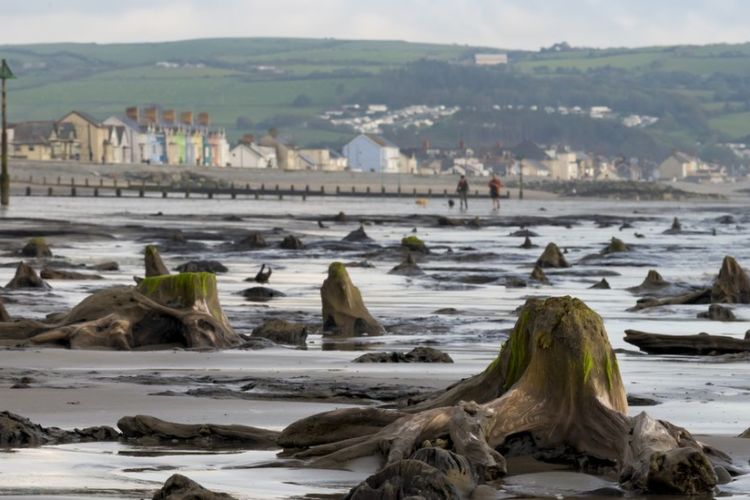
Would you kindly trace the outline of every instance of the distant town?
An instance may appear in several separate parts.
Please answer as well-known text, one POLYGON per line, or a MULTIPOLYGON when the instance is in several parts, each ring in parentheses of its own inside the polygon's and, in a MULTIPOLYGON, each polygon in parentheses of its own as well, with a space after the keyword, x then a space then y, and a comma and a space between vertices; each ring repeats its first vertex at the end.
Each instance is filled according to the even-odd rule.
MULTIPOLYGON (((326 112, 322 117, 337 126, 348 126, 356 135, 339 149, 323 148, 298 148, 288 142, 274 129, 261 137, 247 134, 231 145, 225 130, 212 126, 209 113, 166 109, 158 106, 128 107, 122 115, 115 115, 101 121, 85 112, 73 110, 57 120, 20 122, 9 125, 10 158, 37 161, 75 161, 84 163, 178 165, 224 168, 370 172, 393 174, 489 176, 494 173, 503 176, 523 176, 531 180, 593 180, 664 181, 683 180, 695 182, 728 182, 734 180, 729 170, 721 165, 707 162, 683 152, 674 151, 660 163, 645 161, 636 158, 606 157, 573 149, 564 144, 542 145, 525 140, 517 144, 477 148, 467 147, 460 141, 453 147, 434 147, 426 139, 419 148, 403 148, 380 135, 382 125, 410 127, 428 126, 440 118, 457 112, 458 108, 441 106, 413 106, 398 110, 390 110, 384 105, 353 105, 326 112)), ((578 108, 544 108, 547 113, 586 114, 595 119, 616 119, 631 127, 643 127, 654 123, 654 117, 632 115, 621 117, 607 107, 593 107, 586 110, 578 108)), ((743 144, 728 144, 737 157, 750 158, 750 150, 743 144)))

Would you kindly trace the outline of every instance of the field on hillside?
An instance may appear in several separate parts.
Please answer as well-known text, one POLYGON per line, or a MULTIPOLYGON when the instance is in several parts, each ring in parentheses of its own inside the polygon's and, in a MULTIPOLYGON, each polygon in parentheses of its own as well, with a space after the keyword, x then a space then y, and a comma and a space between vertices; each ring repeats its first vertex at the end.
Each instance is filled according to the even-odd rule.
POLYGON ((392 41, 362 41, 269 39, 221 39, 158 43, 97 45, 93 44, 49 44, 0 47, 0 54, 8 59, 19 79, 11 83, 12 98, 9 110, 11 120, 49 119, 61 116, 72 109, 84 110, 102 119, 112 114, 122 113, 127 106, 153 104, 180 110, 209 111, 216 125, 224 127, 235 137, 247 130, 237 126, 238 117, 258 128, 273 124, 285 129, 287 135, 301 143, 342 141, 342 134, 305 127, 305 121, 315 117, 324 110, 343 103, 360 89, 370 76, 383 70, 424 58, 455 62, 476 50, 464 46, 420 44, 392 41), (293 104, 299 96, 305 96, 302 106, 293 104))
MULTIPOLYGON (((659 143, 648 151, 680 148, 697 153, 723 141, 745 139, 750 133, 750 44, 695 47, 656 47, 602 50, 565 48, 559 51, 509 52, 511 64, 501 68, 481 68, 466 64, 474 53, 498 50, 478 47, 385 41, 367 41, 251 38, 132 44, 43 44, 0 47, 0 56, 7 58, 19 78, 10 83, 11 98, 9 108, 11 121, 56 118, 75 108, 86 111, 101 119, 124 111, 126 106, 156 104, 177 110, 208 111, 215 125, 226 128, 233 140, 246 132, 260 134, 272 126, 282 130, 284 137, 300 145, 341 145, 353 133, 322 124, 318 118, 322 111, 350 102, 381 103, 394 107, 416 104, 441 104, 481 110, 497 105, 589 106, 610 105, 619 114, 635 113, 657 116, 660 123, 642 132, 659 143)), ((463 135, 464 125, 448 121, 440 130, 412 131, 416 145, 439 132, 451 145, 461 137, 472 143, 472 137, 463 135)), ((639 156, 647 153, 642 147, 624 148, 622 154, 639 156)), ((513 128, 512 124, 496 122, 488 127, 513 128)), ((547 134, 552 141, 565 138, 547 134)), ((627 135, 628 131, 616 130, 617 135, 627 135)), ((560 131, 572 124, 560 123, 560 131)))

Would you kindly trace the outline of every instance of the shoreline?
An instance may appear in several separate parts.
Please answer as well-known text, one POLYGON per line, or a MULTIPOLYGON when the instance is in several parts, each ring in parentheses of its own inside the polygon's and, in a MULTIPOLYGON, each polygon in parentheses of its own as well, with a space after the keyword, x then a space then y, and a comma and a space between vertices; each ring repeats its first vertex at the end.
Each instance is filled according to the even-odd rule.
MULTIPOLYGON (((165 187, 173 182, 191 183, 197 189, 204 183, 213 184, 234 184, 239 188, 250 184, 254 190, 264 186, 266 196, 272 196, 275 189, 298 191, 301 196, 306 189, 316 193, 323 189, 333 197, 338 189, 349 197, 354 189, 364 197, 366 192, 379 193, 384 189, 395 197, 411 197, 415 191, 426 197, 428 190, 436 196, 456 198, 455 189, 459 177, 454 175, 381 174, 369 172, 291 171, 273 169, 250 169, 234 167, 192 167, 168 165, 130 164, 90 164, 74 162, 39 162, 11 159, 9 168, 15 194, 21 196, 31 177, 34 185, 42 186, 42 179, 46 179, 44 186, 58 186, 64 189, 72 184, 97 186, 101 182, 111 187, 116 180, 122 186, 132 183, 134 189, 144 181, 151 187, 157 178, 165 187)), ((675 188, 695 195, 677 201, 694 202, 719 202, 746 200, 750 195, 746 190, 750 190, 750 180, 737 183, 715 184, 699 184, 684 182, 655 183, 668 188, 675 188), (725 199, 710 199, 711 195, 725 199)), ((569 200, 573 202, 580 200, 615 199, 626 201, 639 201, 629 197, 605 196, 566 196, 543 190, 524 188, 524 200, 569 200)), ((469 178, 471 198, 490 200, 487 185, 489 177, 469 178)), ((517 179, 509 177, 503 180, 515 187, 503 187, 502 192, 510 194, 510 199, 518 200, 517 179)), ((642 200, 647 201, 676 201, 667 197, 642 200)), ((533 185, 541 180, 531 178, 527 181, 533 185)))

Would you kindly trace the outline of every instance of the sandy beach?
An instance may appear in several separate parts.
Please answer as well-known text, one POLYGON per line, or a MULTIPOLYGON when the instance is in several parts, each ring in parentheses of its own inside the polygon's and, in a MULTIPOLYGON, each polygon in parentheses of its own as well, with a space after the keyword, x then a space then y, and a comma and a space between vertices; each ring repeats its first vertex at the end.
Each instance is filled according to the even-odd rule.
MULTIPOLYGON (((685 428, 731 455, 738 469, 749 468, 750 440, 735 438, 750 425, 750 366, 743 357, 645 355, 622 339, 625 329, 674 334, 708 333, 744 337, 750 306, 737 303, 731 308, 740 321, 720 322, 695 318, 705 305, 673 306, 641 312, 628 311, 638 298, 626 289, 639 284, 652 267, 670 281, 701 285, 712 282, 726 253, 750 263, 744 228, 750 217, 741 202, 628 202, 579 200, 509 200, 498 215, 481 206, 464 215, 437 203, 422 209, 406 198, 374 204, 355 199, 282 200, 116 199, 16 197, 4 215, 0 239, 7 253, 0 259, 0 282, 11 280, 19 257, 13 253, 33 234, 44 235, 53 249, 54 259, 76 270, 108 260, 117 260, 120 270, 99 272, 105 280, 51 280, 51 291, 4 291, 4 304, 12 317, 44 318, 49 313, 65 311, 104 286, 132 284, 132 276, 143 276, 143 245, 158 244, 168 269, 194 259, 219 259, 229 270, 218 274, 220 303, 236 331, 247 335, 266 319, 283 318, 311 325, 305 350, 279 346, 257 350, 188 351, 179 349, 122 352, 37 346, 17 348, 7 341, 0 351, 0 408, 27 417, 39 424, 67 429, 114 424, 123 416, 142 414, 182 423, 239 424, 278 430, 301 418, 332 409, 394 404, 393 395, 430 393, 485 370, 517 321, 516 310, 529 297, 576 295, 603 318, 628 395, 652 400, 647 407, 631 403, 629 414, 644 412, 685 428), (321 333, 321 285, 331 261, 355 263, 368 259, 373 267, 348 267, 371 313, 383 324, 387 335, 337 342, 321 333), (450 355, 455 363, 363 364, 351 362, 364 352, 405 351, 417 346, 432 346, 450 355), (411 278, 387 273, 403 257, 393 250, 414 228, 433 251, 419 263, 426 275, 411 278), (548 241, 564 247, 571 269, 548 269, 549 285, 526 281, 534 263, 548 241), (271 264, 275 270, 268 285, 285 294, 266 303, 251 303, 241 295, 262 263, 271 264), (256 251, 227 251, 226 245, 251 231, 262 231, 270 246, 256 251), (614 235, 632 247, 624 254, 601 256, 600 251, 614 235), (437 225, 438 217, 481 218, 482 227, 437 225), (344 245, 339 242, 361 224, 373 243, 344 245), (522 223, 535 232, 533 248, 519 248, 524 238, 511 235, 522 223), (278 250, 279 241, 292 233, 306 243, 304 250, 278 250), (678 234, 662 234, 678 216, 685 230, 678 234), (590 287, 604 277, 612 287, 606 291, 590 287), (509 286, 510 278, 524 279, 526 287, 509 286), (456 308, 456 315, 436 314, 443 308, 456 308), (343 211, 349 218, 337 223, 333 216, 343 211), (732 224, 718 222, 722 216, 731 216, 732 224), (178 229, 186 241, 172 239, 178 229)), ((263 466, 278 459, 274 451, 182 449, 112 443, 81 443, 22 449, 0 455, 0 493, 13 498, 147 498, 174 472, 181 472, 209 488, 245 499, 344 494, 378 468, 372 460, 357 461, 341 472, 263 466), (35 481, 28 480, 27 468, 34 467, 35 481)), ((616 488, 616 479, 513 462, 500 494, 508 497, 570 495, 601 487, 616 488)), ((750 493, 750 484, 743 476, 719 487, 723 495, 739 499, 750 493)))

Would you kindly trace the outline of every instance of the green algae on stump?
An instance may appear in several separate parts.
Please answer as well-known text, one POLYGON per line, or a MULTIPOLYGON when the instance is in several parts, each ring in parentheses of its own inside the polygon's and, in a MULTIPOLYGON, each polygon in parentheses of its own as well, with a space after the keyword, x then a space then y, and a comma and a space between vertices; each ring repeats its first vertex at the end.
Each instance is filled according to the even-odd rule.
POLYGON ((52 257, 52 252, 44 237, 36 237, 29 240, 23 248, 21 249, 20 254, 25 257, 36 258, 43 258, 52 257))
POLYGON ((344 336, 375 335, 380 335, 384 333, 384 329, 371 315, 365 306, 359 290, 352 282, 344 264, 335 261, 329 266, 328 275, 320 289, 322 304, 323 327, 325 331, 344 336))
POLYGON ((242 340, 233 330, 222 310, 218 297, 215 274, 207 273, 184 273, 178 275, 160 276, 143 279, 138 286, 117 286, 98 291, 86 298, 55 323, 43 323, 30 320, 0 324, 0 338, 11 338, 27 341, 32 344, 53 344, 71 348, 115 349, 120 350, 167 347, 204 348, 226 348, 239 344, 242 340))
POLYGON ((407 249, 412 252, 415 252, 425 254, 429 254, 430 252, 428 248, 424 242, 416 236, 413 235, 402 238, 401 242, 401 246, 407 249))
POLYGON ((556 297, 546 299, 529 299, 521 310, 515 326, 496 359, 480 374, 458 383, 419 404, 402 408, 410 416, 402 416, 375 433, 354 433, 355 428, 348 424, 349 410, 343 410, 334 417, 329 413, 306 418, 306 426, 324 425, 335 430, 315 445, 297 454, 298 458, 318 457, 311 464, 317 467, 340 466, 358 457, 383 454, 387 466, 408 458, 425 441, 443 440, 450 443, 453 451, 466 457, 477 470, 501 472, 504 460, 495 450, 516 436, 530 435, 528 455, 540 451, 550 460, 580 463, 593 459, 593 463, 610 467, 620 474, 620 483, 627 488, 650 492, 668 492, 682 494, 709 494, 715 485, 709 450, 704 448, 685 430, 668 423, 651 419, 644 415, 628 418, 628 405, 615 354, 609 342, 601 317, 579 300, 571 297, 556 297), (690 471, 689 477, 681 472, 690 471))
POLYGON ((618 253, 628 252, 630 249, 623 241, 613 236, 607 247, 603 250, 603 254, 618 253))

